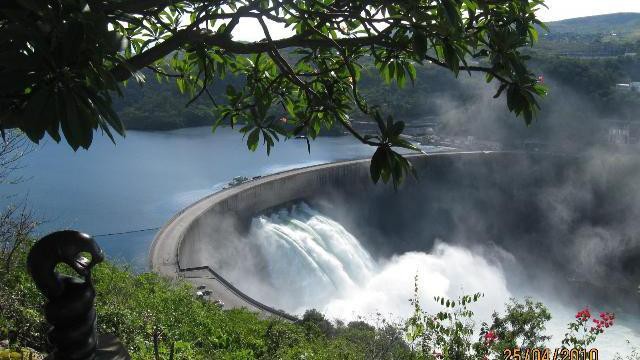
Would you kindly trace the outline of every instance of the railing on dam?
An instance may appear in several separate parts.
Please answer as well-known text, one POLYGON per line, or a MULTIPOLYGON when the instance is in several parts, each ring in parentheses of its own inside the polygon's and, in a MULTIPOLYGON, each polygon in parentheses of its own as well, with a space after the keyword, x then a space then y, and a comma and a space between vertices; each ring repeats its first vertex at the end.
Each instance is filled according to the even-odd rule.
POLYGON ((280 310, 271 307, 260 302, 245 294, 229 282, 208 266, 200 266, 191 268, 179 269, 180 274, 193 271, 207 271, 218 281, 236 296, 260 310, 280 317, 293 322, 300 320, 297 317, 280 310))
MULTIPOLYGON (((175 278, 184 278, 190 271, 193 275, 198 271, 204 271, 218 282, 210 285, 218 288, 219 293, 227 292, 238 300, 234 305, 248 307, 292 321, 297 318, 264 304, 241 291, 211 267, 219 265, 212 259, 202 259, 202 255, 212 248, 215 254, 215 243, 229 240, 215 227, 230 219, 238 231, 243 229, 253 216, 274 206, 295 200, 317 196, 326 196, 331 191, 348 192, 352 197, 356 194, 369 194, 375 190, 369 176, 369 159, 347 161, 301 168, 267 176, 239 185, 212 195, 193 204, 172 218, 158 233, 150 250, 150 263, 153 271, 175 278)), ((458 153, 456 154, 437 154, 429 155, 430 163, 449 163, 451 158, 469 158, 486 157, 487 153, 458 153)), ((423 164, 428 156, 420 155, 408 157, 415 163, 423 164)), ((191 282, 201 282, 204 278, 190 277, 191 282)))
POLYGON ((241 291, 212 268, 212 264, 200 258, 205 243, 224 241, 227 237, 211 229, 230 217, 239 231, 248 224, 241 224, 248 221, 255 214, 277 204, 302 198, 325 191, 330 188, 340 188, 357 178, 368 178, 368 160, 356 160, 306 167, 267 176, 229 188, 200 200, 175 215, 158 233, 151 247, 149 259, 152 271, 174 278, 185 278, 186 274, 191 282, 207 283, 206 279, 213 277, 216 281, 207 285, 211 286, 214 293, 222 294, 227 293, 235 298, 229 305, 252 308, 269 315, 274 315, 289 321, 297 321, 296 317, 264 304, 241 291), (193 276, 200 270, 207 275, 198 277, 193 276))
MULTIPOLYGON (((326 199, 330 195, 346 196, 351 199, 350 204, 357 204, 359 200, 379 196, 384 200, 397 199, 398 194, 391 189, 374 185, 370 180, 369 159, 339 162, 286 171, 247 182, 209 196, 193 204, 171 219, 158 233, 150 251, 151 270, 169 277, 180 278, 191 273, 190 281, 196 283, 206 283, 206 279, 213 277, 216 281, 210 285, 219 288, 219 293, 228 293, 233 299, 231 306, 254 308, 259 311, 295 321, 294 317, 254 299, 223 278, 224 263, 232 265, 236 259, 217 251, 221 246, 235 239, 223 231, 231 226, 235 232, 246 229, 255 215, 278 206, 302 199, 326 199), (197 271, 203 271, 206 275, 200 278, 196 276, 197 271)), ((523 181, 518 180, 511 184, 502 180, 504 176, 500 170, 520 163, 523 170, 517 175, 526 180, 535 174, 537 167, 525 167, 530 157, 539 158, 535 163, 544 164, 550 155, 499 152, 457 152, 409 156, 410 162, 424 174, 429 174, 422 184, 434 188, 447 182, 442 179, 454 179, 470 193, 478 190, 480 180, 491 189, 497 188, 494 183, 504 183, 505 192, 523 181), (480 176, 469 176, 469 169, 475 169, 480 176)), ((422 186, 412 179, 407 180, 408 189, 419 190, 422 186)), ((367 218, 371 221, 384 218, 385 214, 367 213, 367 218)), ((405 190, 405 198, 410 199, 411 195, 405 190)), ((358 210, 368 211, 363 204, 358 210)))

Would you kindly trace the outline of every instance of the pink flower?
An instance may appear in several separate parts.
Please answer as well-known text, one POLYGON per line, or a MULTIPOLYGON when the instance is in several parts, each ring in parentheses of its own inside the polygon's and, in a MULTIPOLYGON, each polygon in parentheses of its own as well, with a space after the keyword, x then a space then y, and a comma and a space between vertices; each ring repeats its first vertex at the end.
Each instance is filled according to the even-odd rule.
POLYGON ((591 332, 599 334, 603 333, 605 328, 613 327, 615 316, 613 313, 601 312, 598 316, 602 319, 592 319, 595 326, 590 329, 591 332))
POLYGON ((587 308, 589 307, 585 307, 585 308, 579 311, 578 312, 575 316, 575 318, 581 320, 581 321, 585 321, 590 318, 591 318, 591 314, 589 309, 587 308))
POLYGON ((490 344, 496 341, 497 340, 497 336, 494 331, 489 330, 484 336, 484 338, 486 343, 490 344))

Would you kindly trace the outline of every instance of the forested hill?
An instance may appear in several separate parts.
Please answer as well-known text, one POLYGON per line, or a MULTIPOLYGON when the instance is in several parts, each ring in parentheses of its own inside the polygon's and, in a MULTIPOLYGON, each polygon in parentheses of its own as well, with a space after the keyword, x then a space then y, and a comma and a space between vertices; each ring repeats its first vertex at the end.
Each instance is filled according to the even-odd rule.
MULTIPOLYGON (((190 97, 179 92, 174 79, 158 82, 154 73, 150 70, 144 70, 145 83, 141 86, 131 79, 123 89, 124 97, 115 96, 114 107, 128 130, 168 130, 180 128, 210 125, 214 124, 214 116, 211 112, 210 100, 202 98, 189 105, 190 97)), ((241 85, 240 79, 229 77, 216 83, 211 87, 210 91, 217 100, 222 100, 223 91, 227 84, 241 85)))
POLYGON ((614 14, 610 14, 576 18, 547 23, 547 25, 552 33, 599 34, 609 34, 614 33, 622 35, 627 34, 631 34, 640 35, 640 13, 618 13, 614 14))
POLYGON ((566 56, 591 58, 598 57, 609 57, 622 56, 626 54, 640 52, 640 13, 619 13, 570 19, 547 23, 549 31, 540 29, 540 40, 533 51, 548 55, 552 54, 566 56))
MULTIPOLYGON (((379 105, 383 111, 407 122, 420 123, 438 123, 439 130, 458 135, 473 135, 494 140, 520 142, 528 138, 547 138, 551 136, 564 136, 576 138, 579 133, 584 140, 596 135, 608 121, 637 122, 640 111, 640 93, 616 90, 616 84, 640 81, 640 56, 627 54, 635 51, 640 55, 640 42, 619 39, 603 41, 603 36, 611 36, 596 32, 607 28, 605 24, 623 23, 630 24, 640 20, 640 14, 617 14, 561 21, 550 24, 555 33, 541 36, 541 41, 531 52, 532 59, 530 65, 534 72, 543 76, 551 94, 541 102, 543 109, 535 125, 529 128, 507 111, 504 99, 493 99, 494 87, 486 84, 481 76, 470 77, 462 72, 458 80, 450 72, 428 65, 417 67, 417 78, 414 85, 408 84, 403 88, 382 82, 374 67, 365 67, 360 89, 372 105, 379 105), (582 34, 558 33, 572 23, 577 23, 576 27, 582 34)), ((147 84, 141 88, 131 81, 125 89, 125 97, 117 102, 116 108, 128 129, 149 130, 163 130, 194 126, 213 125, 216 116, 210 112, 210 102, 205 97, 185 108, 190 98, 177 92, 174 79, 158 84, 153 73, 147 72, 147 84)), ((214 84, 210 91, 220 101, 224 101, 224 90, 228 82, 241 86, 241 79, 229 77, 214 84)), ((355 120, 367 120, 354 110, 351 115, 355 120)))

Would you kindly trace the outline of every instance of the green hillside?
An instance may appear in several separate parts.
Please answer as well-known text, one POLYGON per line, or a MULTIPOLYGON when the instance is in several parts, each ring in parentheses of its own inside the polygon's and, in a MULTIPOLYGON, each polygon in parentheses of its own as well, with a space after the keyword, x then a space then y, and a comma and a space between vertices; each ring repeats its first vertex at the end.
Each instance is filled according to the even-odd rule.
POLYGON ((640 33, 640 13, 618 13, 577 18, 547 23, 552 33, 556 34, 565 33, 569 33, 586 35, 593 34, 608 34, 615 33, 619 35, 630 34, 636 34, 640 33))
POLYGON ((640 52, 640 13, 619 13, 578 18, 546 23, 550 31, 539 29, 541 35, 539 43, 534 51, 548 54, 578 57, 614 57, 636 52, 640 52))
MULTIPOLYGON (((640 56, 627 53, 640 53, 640 41, 629 41, 622 38, 611 41, 611 33, 597 33, 605 29, 612 29, 623 24, 630 24, 627 36, 640 29, 640 14, 615 14, 567 20, 551 23, 552 34, 541 33, 540 42, 533 48, 522 49, 531 53, 530 67, 534 73, 543 75, 551 95, 541 101, 542 109, 535 126, 527 128, 511 114, 501 100, 492 99, 495 89, 480 76, 469 77, 464 73, 457 79, 450 73, 433 65, 417 66, 415 85, 408 84, 402 89, 394 83, 386 84, 381 80, 377 69, 371 64, 364 64, 360 86, 361 94, 373 105, 378 105, 386 113, 413 125, 420 123, 438 123, 440 132, 458 136, 473 134, 479 138, 517 144, 532 138, 546 139, 552 137, 587 142, 596 141, 607 121, 638 121, 637 115, 640 111, 640 96, 636 93, 616 91, 615 84, 640 81, 640 56), (576 108, 589 110, 582 116, 576 116, 576 108), (560 33, 568 29, 574 29, 573 33, 560 33)), ((152 73, 146 70, 147 82, 142 88, 131 82, 124 90, 126 97, 117 99, 115 108, 128 129, 145 130, 164 130, 194 126, 211 125, 216 121, 209 99, 204 97, 187 107, 190 97, 178 92, 173 79, 159 84, 152 73)), ((242 87, 242 79, 230 76, 211 85, 210 92, 217 102, 224 102, 226 84, 242 87)), ((354 109, 349 116, 357 123, 370 120, 354 109)))

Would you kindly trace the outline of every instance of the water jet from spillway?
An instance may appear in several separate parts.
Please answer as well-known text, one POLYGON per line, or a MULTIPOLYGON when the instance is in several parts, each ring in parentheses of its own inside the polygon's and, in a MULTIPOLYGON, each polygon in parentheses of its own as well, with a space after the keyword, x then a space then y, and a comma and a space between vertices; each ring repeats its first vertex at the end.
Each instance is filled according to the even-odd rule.
MULTIPOLYGON (((263 177, 202 199, 175 216, 158 234, 151 250, 151 268, 167 276, 182 277, 197 285, 206 285, 229 307, 245 307, 269 315, 288 318, 274 307, 297 313, 313 307, 335 317, 350 318, 375 311, 403 316, 413 291, 413 276, 419 274, 420 290, 426 294, 425 306, 431 303, 431 294, 448 295, 481 291, 488 295, 479 306, 486 306, 486 316, 510 296, 530 296, 567 311, 556 328, 561 330, 572 317, 569 313, 590 303, 595 309, 617 312, 620 325, 640 312, 640 296, 635 292, 640 278, 639 258, 640 160, 631 157, 575 156, 507 152, 503 153, 451 153, 409 157, 421 180, 408 179, 396 193, 392 188, 371 184, 368 161, 353 161, 316 166, 263 177), (346 231, 345 238, 326 239, 346 231), (302 211, 301 201, 313 207, 302 211)), ((636 336, 640 326, 630 322, 628 334, 636 336)))
MULTIPOLYGON (((263 294, 252 294, 262 301, 299 314, 310 308, 316 308, 335 318, 348 319, 381 311, 404 317, 408 316, 407 300, 413 287, 414 275, 419 275, 421 289, 428 298, 435 296, 457 297, 465 293, 488 292, 488 301, 509 298, 501 268, 489 264, 484 258, 472 254, 469 250, 438 242, 430 254, 419 252, 410 252, 376 262, 355 237, 339 223, 313 209, 303 202, 288 209, 282 209, 268 216, 263 215, 254 219, 246 240, 259 251, 265 263, 259 272, 263 280, 268 282, 278 296, 265 298, 263 294)), ((486 309, 489 314, 494 310, 486 309)))
MULTIPOLYGON (((503 250, 489 260, 467 248, 437 241, 430 252, 411 252, 395 255, 388 259, 374 260, 355 237, 339 223, 301 202, 254 219, 246 240, 259 249, 266 261, 262 268, 263 278, 278 296, 272 298, 255 292, 251 295, 267 303, 276 305, 298 315, 311 308, 318 309, 331 319, 347 320, 370 319, 376 314, 388 319, 407 319, 413 310, 408 300, 414 296, 414 275, 418 275, 419 302, 432 314, 441 309, 432 299, 437 296, 453 299, 478 292, 485 294, 473 307, 476 324, 491 322, 493 312, 504 312, 505 304, 512 298, 522 299, 523 295, 533 295, 534 300, 543 301, 552 311, 553 319, 549 322, 546 334, 552 335, 551 346, 559 346, 567 325, 576 309, 564 304, 551 293, 536 293, 524 283, 516 283, 507 276, 503 264, 513 268, 514 256, 503 250)), ((635 321, 622 321, 600 338, 595 345, 603 358, 612 358, 616 352, 631 351, 626 340, 640 343, 640 337, 627 325, 635 321)))

